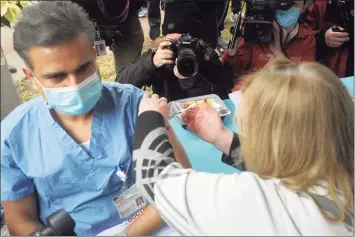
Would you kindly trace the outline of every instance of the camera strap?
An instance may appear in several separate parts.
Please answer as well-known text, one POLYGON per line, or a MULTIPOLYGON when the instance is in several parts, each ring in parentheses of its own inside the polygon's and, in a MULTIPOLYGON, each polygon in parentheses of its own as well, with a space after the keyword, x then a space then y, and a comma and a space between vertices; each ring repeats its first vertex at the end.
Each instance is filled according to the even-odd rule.
MULTIPOLYGON (((110 20, 117 20, 121 22, 125 21, 128 16, 130 3, 130 0, 126 0, 125 2, 125 6, 122 12, 116 16, 109 16, 109 14, 107 8, 104 3, 104 0, 96 0, 98 6, 103 16, 110 20)), ((120 2, 124 2, 121 0, 117 1, 120 2)))
POLYGON ((106 43, 104 39, 102 39, 99 28, 96 22, 93 21, 95 28, 96 32, 95 36, 94 47, 96 47, 97 56, 102 56, 107 54, 106 45, 106 43))
MULTIPOLYGON (((242 10, 237 13, 237 17, 233 26, 234 30, 232 37, 228 45, 228 51, 230 56, 233 56, 237 54, 237 50, 236 43, 238 44, 239 40, 242 36, 241 28, 242 14, 242 10)), ((241 9, 243 9, 245 5, 244 1, 243 4, 241 7, 241 9)))

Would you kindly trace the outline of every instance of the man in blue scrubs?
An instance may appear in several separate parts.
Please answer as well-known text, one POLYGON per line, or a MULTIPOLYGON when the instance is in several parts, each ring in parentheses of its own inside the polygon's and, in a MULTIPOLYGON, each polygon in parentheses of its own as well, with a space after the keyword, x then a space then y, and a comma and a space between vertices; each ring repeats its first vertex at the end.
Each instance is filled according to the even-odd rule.
MULTIPOLYGON (((27 235, 36 229, 47 216, 60 209, 66 210, 76 222, 75 232, 79 235, 95 235, 122 222, 113 201, 114 197, 120 195, 135 182, 134 171, 132 167, 132 151, 133 135, 138 108, 143 92, 133 86, 114 83, 101 83, 96 62, 96 51, 93 45, 95 38, 95 28, 85 12, 76 4, 69 2, 48 2, 38 3, 24 9, 22 18, 15 27, 14 36, 14 48, 25 61, 26 66, 23 70, 40 96, 18 107, 1 122, 1 199, 4 207, 6 223, 12 235, 27 235)), ((131 226, 128 234, 133 235, 149 234, 161 224, 160 216, 150 206, 141 217, 131 226)))

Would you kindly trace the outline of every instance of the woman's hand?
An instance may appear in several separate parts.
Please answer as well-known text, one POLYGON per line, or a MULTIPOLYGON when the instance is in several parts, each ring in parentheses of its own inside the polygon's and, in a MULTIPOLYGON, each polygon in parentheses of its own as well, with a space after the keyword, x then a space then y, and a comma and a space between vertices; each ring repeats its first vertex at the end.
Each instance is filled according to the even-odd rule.
POLYGON ((183 121, 187 124, 187 128, 203 139, 205 141, 214 145, 216 145, 219 139, 225 135, 226 131, 228 131, 223 124, 219 114, 216 110, 203 101, 200 105, 200 108, 193 108, 187 111, 182 115, 183 121))
MULTIPOLYGON (((327 46, 332 48, 336 48, 341 46, 342 45, 346 42, 350 40, 349 35, 348 33, 344 32, 334 32, 332 28, 328 29, 325 35, 325 41, 327 46)), ((339 27, 337 27, 341 30, 345 30, 343 28, 339 27)))
POLYGON ((168 48, 171 44, 171 42, 169 41, 164 41, 160 43, 158 48, 153 58, 153 63, 155 67, 159 68, 167 64, 174 64, 174 52, 172 51, 168 48))
POLYGON ((160 97, 156 94, 151 95, 150 93, 146 92, 145 92, 139 107, 139 110, 138 115, 139 115, 147 111, 155 111, 159 113, 163 116, 166 121, 168 120, 169 112, 168 104, 167 103, 167 99, 163 97, 159 98, 160 97))

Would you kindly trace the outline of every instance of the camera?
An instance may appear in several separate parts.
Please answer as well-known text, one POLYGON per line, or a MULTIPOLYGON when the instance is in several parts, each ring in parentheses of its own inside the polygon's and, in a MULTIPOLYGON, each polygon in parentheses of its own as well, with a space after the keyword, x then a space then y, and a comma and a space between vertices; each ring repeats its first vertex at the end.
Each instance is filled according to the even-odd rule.
POLYGON ((169 49, 175 53, 176 57, 176 61, 177 69, 180 74, 185 77, 190 77, 194 76, 198 73, 199 69, 199 63, 204 60, 205 61, 210 61, 218 57, 217 52, 201 39, 194 38, 190 34, 186 33, 181 36, 180 40, 175 40, 171 42, 169 49))
MULTIPOLYGON (((333 4, 335 5, 339 26, 340 26, 345 29, 343 30, 346 32, 353 29, 354 19, 353 13, 354 9, 354 0, 331 0, 331 4, 333 4)), ((341 31, 336 29, 335 31, 341 31)))
POLYGON ((294 0, 245 0, 246 8, 246 13, 245 11, 246 20, 243 26, 242 31, 242 36, 246 42, 257 43, 270 43, 273 39, 273 21, 275 17, 275 11, 279 9, 280 10, 287 10, 291 8, 294 0))
POLYGON ((35 231, 29 234, 29 236, 76 236, 76 233, 74 232, 75 224, 74 220, 72 218, 66 211, 62 210, 58 210, 46 218, 47 225, 43 225, 42 227, 35 231))

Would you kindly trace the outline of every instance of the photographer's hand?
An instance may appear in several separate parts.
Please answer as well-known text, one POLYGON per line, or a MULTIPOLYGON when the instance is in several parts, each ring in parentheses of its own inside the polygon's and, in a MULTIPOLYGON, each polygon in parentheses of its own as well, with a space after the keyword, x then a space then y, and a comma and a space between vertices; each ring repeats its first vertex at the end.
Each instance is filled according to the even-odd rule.
POLYGON ((168 48, 171 44, 171 42, 169 41, 165 41, 161 42, 153 58, 153 63, 155 67, 159 68, 167 64, 174 64, 174 52, 172 51, 168 48))
MULTIPOLYGON (((325 35, 325 41, 327 46, 331 48, 337 48, 344 44, 346 42, 350 40, 349 35, 348 33, 344 32, 334 32, 332 28, 331 28, 329 29, 328 29, 325 35)), ((343 28, 339 27, 337 27, 341 30, 345 30, 343 28)))
POLYGON ((282 50, 281 41, 281 29, 279 25, 275 20, 273 23, 273 30, 274 38, 273 42, 270 43, 269 46, 270 51, 273 53, 274 57, 279 58, 286 57, 283 52, 282 50))

